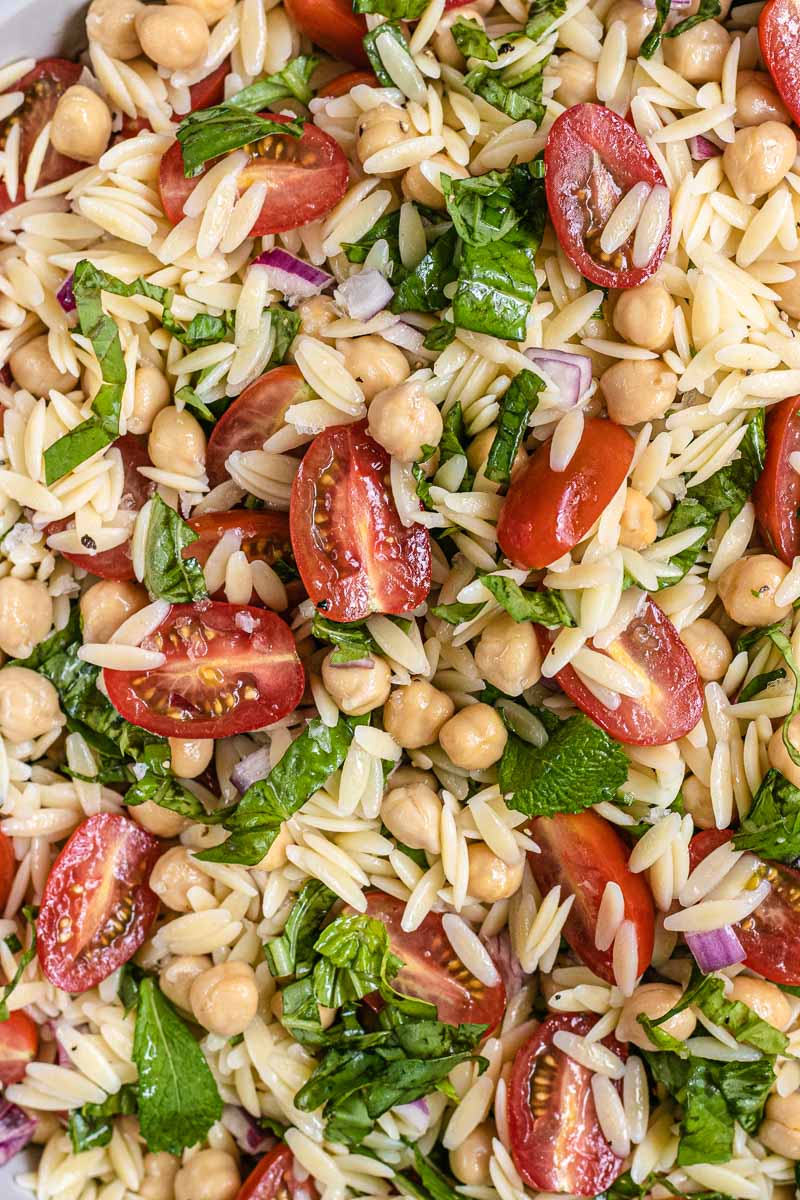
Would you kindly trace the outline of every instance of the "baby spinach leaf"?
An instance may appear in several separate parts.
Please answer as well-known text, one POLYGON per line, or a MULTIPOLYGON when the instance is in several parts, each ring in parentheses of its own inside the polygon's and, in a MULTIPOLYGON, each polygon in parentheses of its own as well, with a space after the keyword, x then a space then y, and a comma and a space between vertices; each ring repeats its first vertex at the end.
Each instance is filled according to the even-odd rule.
POLYGON ((680 574, 664 575, 659 581, 658 590, 671 586, 680 581, 695 563, 713 527, 715 518, 697 499, 687 497, 674 508, 664 533, 665 538, 695 527, 702 530, 697 540, 684 550, 671 557, 668 561, 679 570, 680 574))
POLYGON ((537 591, 521 588, 514 580, 498 575, 480 575, 480 581, 516 622, 533 621, 551 628, 562 626, 573 627, 576 623, 559 592, 548 589, 537 591))
POLYGON ((125 793, 124 800, 129 807, 135 807, 145 802, 154 803, 178 814, 191 821, 211 825, 222 823, 231 815, 235 806, 208 812, 198 798, 178 779, 169 774, 163 776, 148 771, 142 778, 137 780, 125 793))
POLYGON ((152 597, 176 603, 190 603, 208 596, 202 567, 194 557, 183 557, 183 550, 198 540, 198 536, 176 511, 166 504, 156 493, 152 499, 146 535, 144 583, 152 597))
POLYGON ((537 748, 511 733, 499 764, 498 781, 509 806, 530 816, 548 816, 563 812, 576 813, 603 801, 612 802, 627 778, 628 761, 621 747, 587 717, 575 715, 560 723, 544 746, 537 748))
POLYGON ((527 431, 528 418, 538 405, 538 396, 544 385, 542 379, 533 371, 523 370, 515 376, 502 398, 497 431, 490 450, 485 470, 486 477, 494 482, 507 483, 510 479, 511 472, 517 453, 527 431))
POLYGON ((176 137, 181 147, 185 178, 189 179, 201 174, 205 163, 210 160, 274 135, 301 138, 305 123, 299 119, 281 122, 248 111, 240 105, 227 104, 189 114, 182 120, 176 131, 176 137))
POLYGON ((133 1084, 123 1084, 119 1091, 98 1104, 86 1103, 79 1109, 70 1111, 67 1129, 74 1154, 110 1144, 113 1132, 113 1117, 136 1114, 138 1107, 137 1087, 133 1084))

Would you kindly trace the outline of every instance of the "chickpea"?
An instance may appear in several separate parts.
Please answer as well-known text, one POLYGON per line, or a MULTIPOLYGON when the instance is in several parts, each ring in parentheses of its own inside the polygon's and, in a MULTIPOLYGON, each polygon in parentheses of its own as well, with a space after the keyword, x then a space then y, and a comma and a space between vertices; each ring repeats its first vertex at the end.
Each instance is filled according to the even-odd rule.
POLYGON ((797 267, 791 264, 786 264, 792 272, 792 276, 789 280, 769 285, 778 293, 778 306, 789 316, 795 319, 800 319, 800 274, 797 267))
POLYGON ((258 863, 256 869, 270 871, 278 869, 286 864, 288 860, 286 852, 287 846, 291 844, 291 836, 284 823, 265 857, 258 863))
POLYGON ((300 331, 310 336, 325 339, 327 326, 340 317, 333 300, 329 297, 320 295, 305 299, 298 305, 296 310, 300 318, 300 331))
POLYGON ((234 8, 235 0, 166 0, 167 4, 179 4, 193 9, 199 13, 209 26, 213 25, 234 8))
POLYGON ((150 602, 144 587, 132 582, 118 582, 110 580, 103 580, 89 587, 80 598, 80 606, 84 641, 88 643, 106 643, 127 618, 139 611, 150 602))
POLYGON ((191 822, 178 814, 152 801, 147 800, 130 808, 130 814, 139 826, 158 838, 171 839, 176 838, 190 826, 191 822))
POLYGON ((185 409, 179 412, 174 406, 168 406, 156 414, 148 440, 148 453, 153 464, 160 469, 195 477, 203 474, 205 464, 206 444, 205 434, 196 418, 185 409))
POLYGON ((701 829, 711 829, 716 828, 716 819, 711 800, 710 789, 706 786, 695 776, 690 776, 684 780, 681 791, 686 811, 691 815, 695 826, 701 829))
POLYGON ((443 422, 439 409, 425 394, 423 386, 418 381, 380 391, 373 399, 368 411, 369 432, 388 453, 401 461, 409 463, 419 459, 424 445, 436 446, 442 436, 443 422))
POLYGON ((518 889, 522 881, 525 859, 522 853, 516 863, 509 865, 493 853, 484 842, 474 842, 468 846, 469 871, 467 891, 475 900, 490 903, 511 897, 518 889))
POLYGON ((259 998, 253 968, 244 961, 229 960, 213 967, 197 977, 191 986, 190 995, 191 1008, 198 1022, 209 1031, 223 1037, 230 1037, 242 1033, 250 1024, 257 1013, 259 998))
POLYGON ((197 1153, 178 1171, 175 1181, 175 1200, 235 1200, 241 1184, 240 1174, 237 1163, 231 1155, 219 1150, 207 1149, 197 1153))
POLYGON ((107 147, 111 134, 112 119, 108 104, 91 89, 81 85, 73 85, 67 89, 59 99, 53 115, 50 138, 51 144, 59 153, 82 162, 96 163, 107 147))
POLYGON ((748 204, 776 187, 791 169, 797 154, 797 140, 789 126, 775 121, 768 121, 762 124, 738 130, 732 143, 727 146, 723 155, 723 166, 730 183, 740 200, 748 204))
POLYGON ((596 65, 572 50, 559 55, 556 62, 557 73, 561 81, 554 94, 557 101, 565 107, 571 107, 577 104, 596 101, 596 65))
POLYGON ((682 630, 680 635, 692 658, 700 678, 706 682, 722 680, 732 660, 733 654, 728 639, 718 625, 707 619, 701 618, 696 620, 682 630))
POLYGON ((136 16, 144 7, 140 0, 91 0, 86 19, 86 30, 89 40, 98 42, 111 57, 123 61, 133 59, 141 53, 141 47, 135 25, 136 16))
POLYGON ((621 531, 619 541, 621 545, 638 551, 643 549, 656 540, 657 529, 652 502, 635 488, 629 487, 626 493, 625 503, 621 519, 621 531))
POLYGON ((789 122, 789 114, 774 86, 772 79, 766 72, 743 70, 738 72, 736 98, 737 111, 734 120, 737 127, 746 127, 759 125, 769 121, 789 122))
POLYGON ((382 798, 381 819, 393 835, 411 848, 424 850, 437 855, 440 850, 440 838, 439 827, 442 805, 436 792, 424 784, 394 787, 382 798))
MULTIPOLYGON (((779 771, 796 787, 800 786, 800 767, 794 763, 787 750, 783 740, 783 724, 773 734, 768 745, 768 757, 770 765, 779 771)), ((794 746, 800 748, 800 713, 791 719, 788 730, 789 739, 794 746)))
MULTIPOLYGON (((419 164, 406 169, 401 186, 403 194, 406 199, 434 209, 446 210, 446 203, 442 189, 434 184, 423 172, 419 164)), ((468 169, 456 163, 446 155, 441 153, 431 157, 427 162, 438 168, 437 183, 442 174, 461 179, 470 177, 468 169)))
POLYGON ((46 397, 51 390, 67 393, 75 389, 78 383, 78 376, 68 372, 60 372, 50 356, 48 345, 48 335, 42 334, 15 350, 9 357, 9 366, 17 386, 28 391, 36 397, 46 397))
POLYGON ((363 715, 384 704, 390 693, 391 670, 385 659, 376 655, 368 655, 372 667, 347 665, 338 666, 330 662, 335 651, 330 651, 322 662, 322 678, 325 686, 339 708, 348 715, 355 716, 363 715))
POLYGON ((397 768, 391 773, 388 782, 391 788, 397 788, 409 786, 416 784, 423 784, 436 791, 439 785, 435 776, 432 772, 406 765, 397 768))
POLYGON ((479 703, 465 707, 442 726, 439 735, 440 743, 454 765, 470 770, 478 770, 487 768, 499 760, 507 742, 507 734, 504 724, 496 711, 487 704, 479 703))
POLYGON ((172 71, 184 70, 202 61, 208 51, 209 39, 208 27, 202 15, 193 8, 182 3, 166 6, 148 6, 136 16, 136 28, 144 53, 157 65, 172 71))
POLYGON ((401 349, 386 341, 378 335, 366 335, 361 337, 337 340, 337 347, 344 355, 346 367, 360 384, 368 403, 384 389, 400 385, 410 374, 409 364, 401 349))
POLYGON ((163 373, 155 366, 145 365, 136 369, 134 380, 133 410, 127 421, 128 432, 139 435, 149 433, 153 425, 156 415, 170 403, 170 387, 163 373))
MULTIPOLYGON (((377 153, 401 142, 407 138, 412 131, 411 122, 405 109, 388 104, 381 104, 363 113, 358 122, 357 133, 356 152, 359 160, 362 164, 377 153)), ((395 170, 371 173, 391 177, 399 175, 400 171, 395 170)))
MULTIPOLYGON (((470 469, 477 472, 486 464, 497 432, 497 426, 490 426, 478 434, 470 443, 467 449, 467 459, 470 469)), ((511 470, 511 477, 512 481, 527 463, 528 457, 523 445, 519 445, 511 470)))
POLYGON ((599 384, 610 418, 621 425, 634 425, 663 417, 675 398, 677 391, 677 376, 659 360, 622 360, 606 370, 600 378, 599 384))
POLYGON ((759 554, 739 560, 727 568, 718 580, 719 595, 729 617, 738 624, 748 626, 764 626, 783 619, 791 612, 791 604, 778 605, 774 598, 776 590, 789 571, 788 566, 775 556, 768 554, 759 554))
POLYGON ((173 1200, 174 1190, 174 1181, 180 1166, 179 1158, 165 1152, 146 1154, 143 1161, 144 1176, 138 1192, 143 1200, 173 1200))
MULTIPOLYGON (((682 991, 678 986, 658 983, 640 985, 625 1002, 616 1032, 620 1040, 628 1041, 642 1049, 652 1050, 656 1048, 637 1019, 638 1014, 644 1014, 652 1019, 663 1016, 681 999, 682 991)), ((663 1024, 659 1028, 682 1041, 690 1037, 696 1025, 696 1019, 691 1009, 687 1008, 663 1024)))
POLYGON ((446 693, 440 691, 424 680, 416 680, 409 684, 393 689, 384 707, 383 716, 384 729, 392 735, 403 749, 417 749, 435 742, 443 726, 453 715, 455 708, 453 701, 446 693))
POLYGON ((201 739, 193 740, 189 739, 169 738, 171 762, 171 769, 178 778, 191 779, 200 775, 210 763, 214 752, 214 741, 210 739, 201 739))
POLYGON ((175 846, 164 853, 157 861, 151 873, 149 883, 151 888, 168 908, 176 912, 188 913, 193 910, 188 897, 188 891, 195 887, 207 887, 208 878, 195 863, 184 846, 175 846))
POLYGON ((473 1186, 484 1186, 490 1183, 489 1164, 492 1153, 492 1140, 495 1134, 494 1126, 489 1122, 484 1122, 476 1127, 449 1155, 449 1164, 454 1175, 461 1183, 473 1186))
POLYGON ((38 643, 44 640, 51 628, 53 620, 53 602, 45 584, 35 579, 24 580, 11 576, 6 576, 0 580, 0 649, 13 658, 27 658, 38 643))
POLYGON ((766 1118, 762 1123, 758 1132, 759 1138, 764 1145, 775 1153, 794 1160, 800 1159, 800 1092, 796 1091, 784 1097, 774 1094, 768 1099, 766 1107, 766 1118))
POLYGON ((35 1128, 31 1139, 33 1144, 43 1146, 47 1144, 53 1136, 62 1132, 63 1128, 55 1113, 37 1110, 24 1109, 27 1115, 36 1122, 35 1128))
POLYGON ((742 1002, 754 1011, 759 1017, 780 1030, 786 1030, 792 1021, 792 1008, 785 994, 773 984, 764 980, 743 976, 739 976, 734 979, 732 988, 726 999, 742 1002))
POLYGON ((636 59, 640 53, 642 43, 656 21, 654 10, 646 8, 635 0, 617 0, 608 11, 605 20, 607 30, 615 21, 622 21, 626 27, 627 49, 627 58, 636 59))
POLYGON ((64 719, 60 711, 58 693, 50 681, 35 671, 23 667, 7 666, 0 670, 0 734, 14 743, 36 738, 51 731, 54 726, 63 724, 64 719))
POLYGON ((664 60, 667 66, 679 73, 691 84, 702 84, 712 81, 720 82, 724 60, 730 45, 730 34, 715 20, 707 20, 674 38, 665 38, 662 44, 664 60))
POLYGON ((192 1012, 189 997, 191 987, 195 979, 213 967, 212 961, 209 955, 182 955, 174 958, 161 968, 159 975, 159 986, 170 1001, 185 1012, 192 1012))
POLYGON ((483 630, 475 652, 475 663, 483 678, 509 696, 518 696, 540 678, 542 657, 534 627, 531 622, 515 622, 508 613, 502 612, 492 619, 483 630))
POLYGON ((674 303, 668 291, 659 283, 650 281, 620 293, 613 314, 614 327, 623 339, 632 344, 660 353, 669 347, 673 339, 673 323, 674 303))
POLYGON ((460 19, 476 23, 483 29, 485 25, 481 15, 474 6, 470 5, 465 7, 454 8, 446 12, 439 21, 431 43, 437 60, 457 69, 463 68, 465 61, 464 57, 459 49, 451 32, 453 24, 460 19))

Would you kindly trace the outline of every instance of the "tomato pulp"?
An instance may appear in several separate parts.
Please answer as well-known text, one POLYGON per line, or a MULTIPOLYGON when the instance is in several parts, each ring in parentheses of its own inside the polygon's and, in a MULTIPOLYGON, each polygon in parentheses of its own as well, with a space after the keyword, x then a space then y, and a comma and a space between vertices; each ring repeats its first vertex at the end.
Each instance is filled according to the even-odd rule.
POLYGON ((7 1019, 0 1024, 0 1085, 7 1086, 21 1081, 25 1074, 28 1064, 36 1058, 39 1044, 39 1033, 37 1024, 22 1010, 17 1010, 10 1013, 7 1019))
POLYGON ((333 98, 346 95, 356 86, 362 84, 372 87, 380 86, 376 76, 370 71, 364 70, 360 71, 350 71, 336 77, 319 90, 318 96, 322 98, 333 98))
POLYGON ((766 452, 764 469, 756 483, 752 495, 758 522, 765 540, 776 555, 789 565, 800 552, 800 476, 790 464, 790 455, 800 449, 800 395, 786 399, 770 408, 765 422, 766 452))
POLYGON ((245 1181, 237 1195, 236 1200, 316 1200, 318 1193, 312 1178, 308 1176, 301 1182, 294 1173, 294 1157, 286 1144, 279 1144, 265 1155, 245 1181))
MULTIPOLYGON (((79 81, 82 69, 79 64, 59 58, 48 58, 41 60, 25 75, 14 84, 10 90, 24 92, 23 104, 0 125, 0 150, 5 148, 10 131, 14 125, 21 124, 18 178, 22 181, 30 153, 39 134, 52 117, 59 100, 66 90, 79 81)), ((87 165, 62 155, 50 144, 45 153, 38 176, 38 188, 52 183, 87 165)), ((0 181, 0 214, 25 198, 18 185, 16 197, 11 200, 4 183, 0 181)))
POLYGON ((230 476, 226 466, 227 459, 233 451, 243 452, 261 448, 264 442, 284 424, 285 413, 290 406, 308 401, 314 397, 314 393, 306 383, 297 367, 286 365, 268 371, 246 387, 215 424, 208 443, 206 459, 206 468, 210 483, 213 488, 230 476))

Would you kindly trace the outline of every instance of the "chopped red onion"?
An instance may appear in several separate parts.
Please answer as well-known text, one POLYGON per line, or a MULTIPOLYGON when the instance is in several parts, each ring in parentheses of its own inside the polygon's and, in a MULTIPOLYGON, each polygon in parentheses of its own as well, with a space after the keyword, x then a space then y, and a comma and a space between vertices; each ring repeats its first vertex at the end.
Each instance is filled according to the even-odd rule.
POLYGON ((526 974, 512 946, 508 930, 503 930, 500 934, 488 937, 481 937, 481 941, 491 957, 503 981, 506 993, 507 1002, 517 995, 527 983, 530 977, 526 974))
POLYGON ((36 1121, 28 1116, 23 1110, 8 1101, 0 1101, 0 1166, 4 1165, 28 1145, 32 1138, 36 1128, 36 1121))
POLYGON ((393 298, 394 294, 393 290, 382 274, 376 270, 363 270, 342 282, 334 294, 335 299, 347 312, 352 319, 359 321, 368 321, 387 306, 393 298))
POLYGON ((253 1117, 244 1108, 232 1105, 224 1105, 221 1122, 233 1137, 240 1149, 246 1154, 252 1156, 258 1156, 264 1154, 276 1144, 277 1140, 274 1136, 264 1131, 253 1117))
POLYGON ((407 322, 403 320, 382 331, 380 336, 385 340, 412 354, 417 358, 433 362, 437 356, 435 352, 428 350, 424 347, 424 333, 407 322))
POLYGON ((710 158, 721 156, 722 150, 704 136, 700 135, 696 135, 688 139, 689 146, 691 157, 694 161, 704 161, 710 158))
POLYGON ((333 282, 334 277, 281 248, 275 248, 262 254, 255 259, 253 264, 266 268, 269 286, 279 291, 290 300, 299 300, 317 295, 333 282))
POLYGON ((694 933, 685 933, 684 938, 701 971, 706 974, 743 961, 746 957, 744 949, 734 929, 729 924, 713 931, 694 933))
POLYGON ((57 300, 64 311, 68 313, 76 311, 76 304, 73 291, 73 275, 71 272, 57 292, 57 300))
POLYGON ((525 351, 525 355, 535 364, 539 364, 560 392, 563 406, 570 408, 576 406, 592 382, 592 366, 590 358, 584 355, 552 349, 531 348, 525 351))
POLYGON ((267 777, 270 770, 270 762, 269 751, 267 747, 262 747, 246 757, 236 764, 231 773, 231 781, 240 793, 244 793, 254 783, 267 777))

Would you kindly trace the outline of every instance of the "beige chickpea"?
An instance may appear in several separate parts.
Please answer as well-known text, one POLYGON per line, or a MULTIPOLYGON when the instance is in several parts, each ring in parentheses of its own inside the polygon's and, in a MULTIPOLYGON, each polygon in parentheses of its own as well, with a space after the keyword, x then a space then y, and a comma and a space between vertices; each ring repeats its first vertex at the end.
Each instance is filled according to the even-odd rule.
POLYGON ((86 19, 86 30, 89 40, 98 42, 111 57, 123 61, 132 59, 141 53, 141 46, 135 25, 136 17, 144 7, 140 0, 91 0, 86 19))
POLYGON ((490 1183, 489 1165, 492 1154, 492 1140, 495 1134, 494 1126, 489 1122, 484 1122, 476 1127, 455 1149, 450 1151, 449 1158, 450 1167, 454 1175, 461 1183, 472 1186, 484 1186, 490 1183))
POLYGON ((771 78, 766 72, 743 70, 737 73, 736 114, 733 120, 738 128, 760 125, 770 121, 788 122, 789 118, 788 112, 775 87, 771 78))
POLYGON ((531 622, 515 622, 508 613, 502 612, 492 619, 483 630, 475 652, 475 662, 481 676, 508 696, 518 696, 540 678, 542 657, 535 629, 531 622))
POLYGON ((487 768, 497 762, 501 757, 507 741, 506 729, 498 713, 487 704, 479 703, 465 707, 442 726, 439 735, 439 742, 454 765, 470 770, 479 770, 487 768))
POLYGON ((139 1193, 143 1200, 173 1200, 175 1178, 180 1167, 180 1162, 178 1158, 165 1152, 146 1154, 143 1161, 143 1180, 139 1189, 139 1193))
POLYGON ((244 961, 229 960, 213 967, 196 978, 192 984, 190 991, 191 1008, 198 1022, 209 1031, 223 1037, 235 1036, 243 1032, 251 1023, 257 1012, 259 999, 253 968, 244 961))
POLYGON ((636 425, 643 422, 663 417, 676 397, 678 377, 659 360, 623 360, 608 368, 600 378, 599 384, 610 418, 621 425, 636 425))
POLYGON ((146 800, 142 803, 131 807, 129 811, 134 820, 146 831, 159 838, 170 839, 176 838, 190 826, 191 822, 186 818, 150 800, 146 800))
POLYGON ((464 7, 454 8, 444 13, 438 23, 432 41, 432 46, 437 59, 449 66, 458 69, 463 69, 465 61, 464 57, 459 49, 451 32, 453 24, 460 20, 468 21, 479 25, 483 30, 485 26, 482 16, 472 4, 464 7))
POLYGON ((432 772, 406 765, 397 768, 392 772, 388 780, 388 786, 393 789, 418 784, 423 784, 436 791, 439 785, 435 776, 432 772))
POLYGON ((184 846, 175 846, 164 853, 157 861, 151 873, 149 883, 151 888, 168 908, 176 912, 188 913, 192 910, 187 892, 194 887, 208 887, 208 878, 195 863, 184 846))
POLYGON ((136 15, 136 30, 144 53, 154 63, 171 71, 185 70, 203 59, 208 50, 209 38, 208 26, 200 13, 184 4, 165 6, 148 6, 136 15))
POLYGON ((320 295, 305 299, 298 305, 296 311, 300 318, 300 328, 301 332, 310 336, 324 339, 326 335, 326 329, 331 323, 340 318, 333 300, 329 297, 320 295))
POLYGON ((636 489, 629 487, 626 493, 625 503, 621 519, 621 529, 619 541, 622 546, 640 551, 653 543, 658 535, 653 506, 649 499, 636 489))
MULTIPOLYGON (((434 209, 445 210, 446 204, 441 186, 437 187, 423 172, 419 164, 406 169, 401 185, 403 196, 408 200, 434 209)), ((469 178, 469 172, 467 168, 460 165, 444 154, 437 154, 427 160, 429 170, 431 165, 438 170, 438 180, 444 175, 460 179, 469 178)))
MULTIPOLYGON (((628 1041, 642 1049, 651 1050, 656 1048, 636 1018, 640 1013, 652 1018, 662 1017, 680 1000, 682 993, 678 986, 651 982, 637 987, 632 995, 625 1001, 616 1033, 620 1040, 628 1041)), ((658 1028, 684 1042, 693 1033, 697 1019, 688 1007, 658 1028)))
POLYGON ((732 143, 727 146, 723 155, 723 167, 730 183, 740 200, 748 204, 776 187, 791 169, 797 154, 797 140, 790 126, 776 121, 768 121, 762 124, 738 130, 732 143))
POLYGON ((557 61, 557 72, 561 81, 554 94, 557 101, 565 107, 571 107, 578 104, 596 101, 596 65, 574 51, 569 51, 559 55, 557 61))
POLYGON ((710 789, 706 786, 695 776, 689 776, 684 781, 681 791, 686 811, 691 815, 695 826, 701 829, 709 829, 716 828, 716 819, 711 800, 710 789))
POLYGON ((169 738, 171 769, 178 778, 191 779, 200 775, 208 766, 213 756, 215 743, 212 739, 189 739, 169 738))
POLYGON ((674 303, 667 289, 661 283, 650 281, 620 293, 613 314, 613 324, 620 336, 631 344, 660 353, 669 347, 673 338, 673 325, 674 303))
POLYGON ((780 1030, 786 1030, 792 1021, 792 1008, 785 994, 772 983, 763 980, 740 975, 734 979, 732 988, 725 998, 735 1001, 740 1001, 753 1010, 759 1017, 780 1030))
POLYGON ((127 421, 128 432, 139 435, 150 433, 157 414, 170 403, 170 389, 167 379, 157 367, 150 365, 144 365, 136 369, 134 381, 133 411, 127 421))
POLYGON ((35 579, 24 580, 11 576, 0 579, 0 648, 11 658, 27 658, 39 642, 43 641, 50 631, 53 620, 53 602, 45 584, 35 579))
POLYGON ((34 1145, 45 1146, 54 1135, 63 1133, 63 1128, 55 1113, 38 1110, 23 1109, 26 1113, 36 1124, 31 1140, 34 1145))
POLYGON ((55 726, 63 724, 64 719, 60 711, 58 693, 51 682, 37 672, 24 667, 7 666, 0 669, 0 734, 14 743, 39 737, 48 732, 55 726))
POLYGON ((59 99, 53 114, 50 137, 51 144, 59 153, 82 162, 96 163, 107 147, 111 134, 111 113, 105 101, 92 90, 82 85, 75 85, 68 88, 59 99))
POLYGON ((499 900, 511 897, 518 889, 522 881, 525 859, 522 853, 516 863, 508 864, 492 852, 484 842, 472 842, 468 848, 469 872, 467 890, 470 896, 482 902, 493 903, 499 900))
POLYGON ((153 464, 160 469, 195 477, 202 475, 205 467, 206 439, 200 424, 192 414, 186 410, 178 411, 173 405, 159 411, 154 419, 148 441, 148 453, 153 464))
POLYGON ((159 974, 159 987, 171 1002, 185 1012, 191 1012, 190 997, 191 986, 196 978, 210 969, 213 964, 209 955, 182 955, 172 959, 161 968, 159 974))
MULTIPOLYGON (((401 142, 413 134, 412 124, 405 109, 388 104, 382 104, 363 113, 358 122, 357 131, 356 151, 359 161, 363 164, 377 153, 401 142)), ((376 173, 373 169, 371 173, 388 177, 398 176, 402 172, 394 170, 376 173)))
POLYGON ((175 1181, 175 1200, 235 1200, 241 1184, 239 1169, 235 1159, 229 1154, 221 1150, 207 1149, 197 1153, 178 1171, 175 1181))
POLYGON ((37 397, 46 397, 51 389, 67 394, 75 389, 78 383, 78 376, 68 372, 60 372, 50 356, 48 345, 48 335, 42 334, 15 350, 9 357, 9 366, 17 386, 30 392, 37 397))
MULTIPOLYGON (((497 431, 497 426, 491 426, 476 435, 467 448, 467 459, 470 469, 476 472, 486 465, 497 431)), ((514 458, 511 470, 512 481, 526 464, 529 457, 521 443, 514 458)))
POLYGON ((424 784, 394 787, 384 795, 381 807, 381 819, 389 831, 400 841, 412 848, 438 854, 440 850, 440 834, 439 830, 442 805, 436 792, 424 784))
POLYGON ((384 727, 404 749, 417 749, 435 742, 443 725, 451 718, 454 712, 454 704, 450 696, 434 687, 425 680, 416 680, 409 684, 393 689, 384 707, 383 714, 384 727))
POLYGON ((706 618, 699 618, 684 628, 679 634, 690 654, 701 679, 706 682, 722 680, 732 660, 733 654, 730 642, 718 625, 706 618))
POLYGON ((653 9, 649 9, 640 4, 635 0, 617 0, 608 11, 605 20, 606 29, 610 29, 611 25, 618 21, 622 21, 625 26, 627 43, 627 57, 633 59, 637 58, 640 52, 642 43, 652 28, 655 22, 655 13, 653 9))
POLYGON ((230 12, 235 4, 235 0, 166 0, 167 4, 179 4, 193 9, 199 13, 209 26, 213 25, 230 12))
POLYGON ((789 567, 775 556, 768 554, 759 554, 739 560, 727 568, 718 580, 719 595, 729 617, 738 624, 746 626, 764 626, 783 619, 791 612, 791 604, 779 605, 775 602, 775 592, 789 571, 789 567))
POLYGON ((796 1091, 784 1097, 774 1094, 770 1096, 765 1109, 766 1118, 762 1123, 758 1132, 759 1139, 766 1147, 775 1153, 793 1160, 800 1160, 800 1092, 796 1091))
POLYGON ((132 582, 118 582, 110 580, 102 580, 87 589, 80 598, 80 608, 84 641, 88 643, 106 643, 126 619, 150 603, 144 587, 132 582))
POLYGON ((368 403, 383 390, 400 385, 409 377, 410 369, 407 359, 400 348, 391 344, 378 335, 366 335, 361 337, 337 340, 337 347, 344 355, 346 368, 361 386, 368 403))
POLYGON ((721 80, 723 64, 730 44, 730 34, 715 20, 706 20, 674 38, 665 38, 662 44, 664 60, 667 66, 679 73, 690 83, 697 84, 721 80))
MULTIPOLYGON (((778 770, 796 787, 800 787, 800 767, 792 759, 784 743, 783 734, 784 722, 772 735, 768 745, 768 757, 770 766, 778 770)), ((791 719, 788 729, 788 737, 792 744, 800 750, 800 713, 791 719)))
POLYGON ((779 298, 777 302, 780 309, 793 319, 800 319, 800 272, 797 267, 786 263, 793 274, 789 280, 769 285, 777 292, 779 298))
POLYGON ((403 462, 409 463, 419 459, 424 445, 436 446, 442 436, 443 422, 439 409, 434 402, 427 397, 421 382, 410 382, 378 392, 368 408, 368 425, 370 434, 389 454, 403 462))
POLYGON ((391 669, 384 658, 371 654, 367 657, 372 666, 345 664, 338 666, 330 662, 335 652, 331 650, 322 662, 322 681, 338 707, 349 716, 359 716, 383 705, 389 696, 390 688, 391 669))

